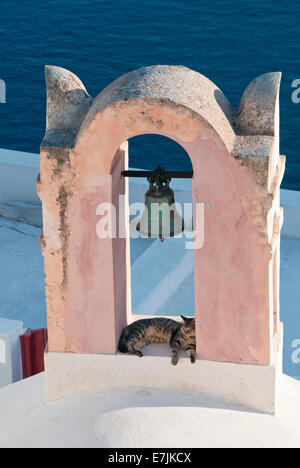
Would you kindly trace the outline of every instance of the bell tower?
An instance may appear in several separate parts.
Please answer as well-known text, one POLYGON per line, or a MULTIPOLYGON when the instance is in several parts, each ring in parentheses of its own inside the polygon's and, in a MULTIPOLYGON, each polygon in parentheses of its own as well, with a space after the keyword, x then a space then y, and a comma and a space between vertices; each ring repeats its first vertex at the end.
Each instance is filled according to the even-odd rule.
MULTIPOLYGON (((49 343, 46 358, 47 401, 68 395, 122 385, 158 386, 210 393, 270 413, 275 413, 277 383, 281 373, 282 328, 279 317, 279 263, 280 233, 283 217, 279 196, 279 190, 285 167, 285 158, 279 155, 279 101, 280 73, 270 73, 257 78, 247 88, 242 97, 239 109, 235 111, 220 89, 203 75, 184 67, 170 66, 155 66, 139 69, 120 77, 93 99, 78 78, 69 71, 56 67, 46 67, 47 99, 47 129, 41 148, 41 170, 38 188, 43 207, 43 226, 42 247, 45 263, 49 343), (174 371, 166 356, 148 356, 143 360, 116 354, 118 340, 123 326, 132 320, 130 306, 130 266, 128 216, 123 216, 122 230, 126 235, 100 239, 96 235, 97 208, 102 202, 113 205, 118 219, 128 212, 128 182, 121 174, 128 171, 128 140, 135 136, 149 133, 163 135, 177 142, 189 155, 193 168, 193 204, 208 203, 211 208, 205 215, 205 243, 194 255, 195 311, 197 343, 197 363, 192 367, 185 361, 174 371), (121 194, 124 206, 118 203, 121 194)), ((166 197, 167 204, 173 201, 167 178, 164 182, 151 181, 146 203, 151 204, 155 194, 166 197)), ((182 218, 175 211, 170 230, 182 230, 182 218)), ((140 231, 149 232, 149 217, 145 213, 140 224, 140 231)), ((163 238, 165 234, 160 226, 155 236, 163 238)))

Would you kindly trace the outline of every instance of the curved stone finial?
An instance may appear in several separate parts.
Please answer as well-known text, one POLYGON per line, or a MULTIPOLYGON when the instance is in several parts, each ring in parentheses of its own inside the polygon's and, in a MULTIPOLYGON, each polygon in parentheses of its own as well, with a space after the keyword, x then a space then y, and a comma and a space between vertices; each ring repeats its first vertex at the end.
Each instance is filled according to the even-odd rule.
POLYGON ((92 103, 92 98, 87 92, 84 86, 77 76, 65 69, 54 66, 45 66, 45 74, 47 90, 47 132, 58 131, 77 130, 82 120, 92 103))
POLYGON ((251 82, 244 92, 240 102, 235 123, 237 131, 249 135, 264 135, 275 136, 276 130, 276 120, 278 120, 279 107, 278 104, 278 96, 282 74, 280 71, 266 74, 260 76, 251 82))
POLYGON ((214 129, 228 148, 231 148, 235 137, 233 126, 233 114, 231 105, 220 89, 206 77, 197 72, 183 66, 161 65, 143 67, 126 74, 114 81, 95 98, 92 106, 82 124, 81 131, 88 127, 96 115, 113 104, 130 105, 130 102, 141 100, 155 102, 159 105, 170 105, 188 109, 214 129))

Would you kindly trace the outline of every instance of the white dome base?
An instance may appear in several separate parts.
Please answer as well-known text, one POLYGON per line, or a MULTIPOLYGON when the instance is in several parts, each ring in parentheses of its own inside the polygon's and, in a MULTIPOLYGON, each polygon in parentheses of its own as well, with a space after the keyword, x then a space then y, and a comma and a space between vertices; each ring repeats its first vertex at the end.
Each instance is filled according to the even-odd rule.
POLYGON ((146 388, 124 388, 102 391, 92 394, 66 398, 47 405, 44 400, 44 373, 34 377, 4 388, 0 390, 0 447, 31 447, 52 448, 56 447, 85 448, 101 447, 108 448, 133 448, 148 447, 152 448, 223 447, 264 447, 268 448, 287 447, 300 447, 300 431, 299 427, 300 411, 300 382, 286 376, 282 378, 279 400, 279 411, 276 417, 252 411, 224 400, 195 393, 146 388))

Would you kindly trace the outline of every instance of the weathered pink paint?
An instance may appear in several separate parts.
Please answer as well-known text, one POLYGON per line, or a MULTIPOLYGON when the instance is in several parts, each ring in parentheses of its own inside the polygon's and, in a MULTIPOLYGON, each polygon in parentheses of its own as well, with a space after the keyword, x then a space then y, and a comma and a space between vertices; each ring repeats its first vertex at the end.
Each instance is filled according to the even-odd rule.
MULTIPOLYGON (((121 330, 129 318, 129 239, 99 239, 96 234, 98 204, 112 201, 118 210, 118 194, 128 195, 126 182, 119 176, 128 164, 127 140, 141 134, 159 134, 171 138, 186 150, 193 164, 193 202, 209 202, 212 209, 205 212, 205 242, 203 248, 195 251, 195 312, 197 328, 197 350, 199 358, 226 362, 267 365, 271 362, 274 336, 279 318, 278 303, 274 312, 274 299, 278 292, 278 257, 273 268, 273 257, 281 231, 275 232, 273 216, 279 216, 279 187, 284 168, 283 160, 276 151, 276 112, 280 77, 273 77, 274 91, 270 99, 274 115, 270 115, 269 100, 265 118, 269 133, 254 129, 251 118, 245 136, 236 131, 239 125, 245 132, 245 99, 240 112, 240 121, 234 124, 229 103, 219 89, 203 76, 182 67, 150 67, 122 77, 106 89, 92 102, 81 83, 70 72, 47 68, 48 100, 48 128, 41 152, 41 178, 39 192, 43 203, 44 229, 42 242, 45 262, 49 340, 49 351, 83 353, 115 353, 121 330), (65 96, 68 91, 73 93, 77 90, 72 107, 65 96), (274 132, 270 134, 272 119, 274 132), (66 111, 66 120, 61 118, 66 111)), ((251 105, 249 113, 264 114, 251 105)), ((124 229, 128 229, 128 220, 124 220, 124 229)))

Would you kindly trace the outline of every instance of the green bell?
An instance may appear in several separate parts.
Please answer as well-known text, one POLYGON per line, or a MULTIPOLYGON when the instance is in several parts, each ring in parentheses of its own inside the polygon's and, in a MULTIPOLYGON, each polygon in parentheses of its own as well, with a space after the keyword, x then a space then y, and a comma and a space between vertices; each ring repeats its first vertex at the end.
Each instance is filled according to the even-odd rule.
POLYGON ((162 241, 167 237, 173 237, 184 230, 184 222, 176 209, 174 196, 174 192, 169 186, 171 179, 166 177, 165 170, 159 167, 147 178, 150 185, 148 190, 145 195, 145 209, 140 221, 137 226, 137 229, 143 236, 151 238, 158 238, 162 241))

